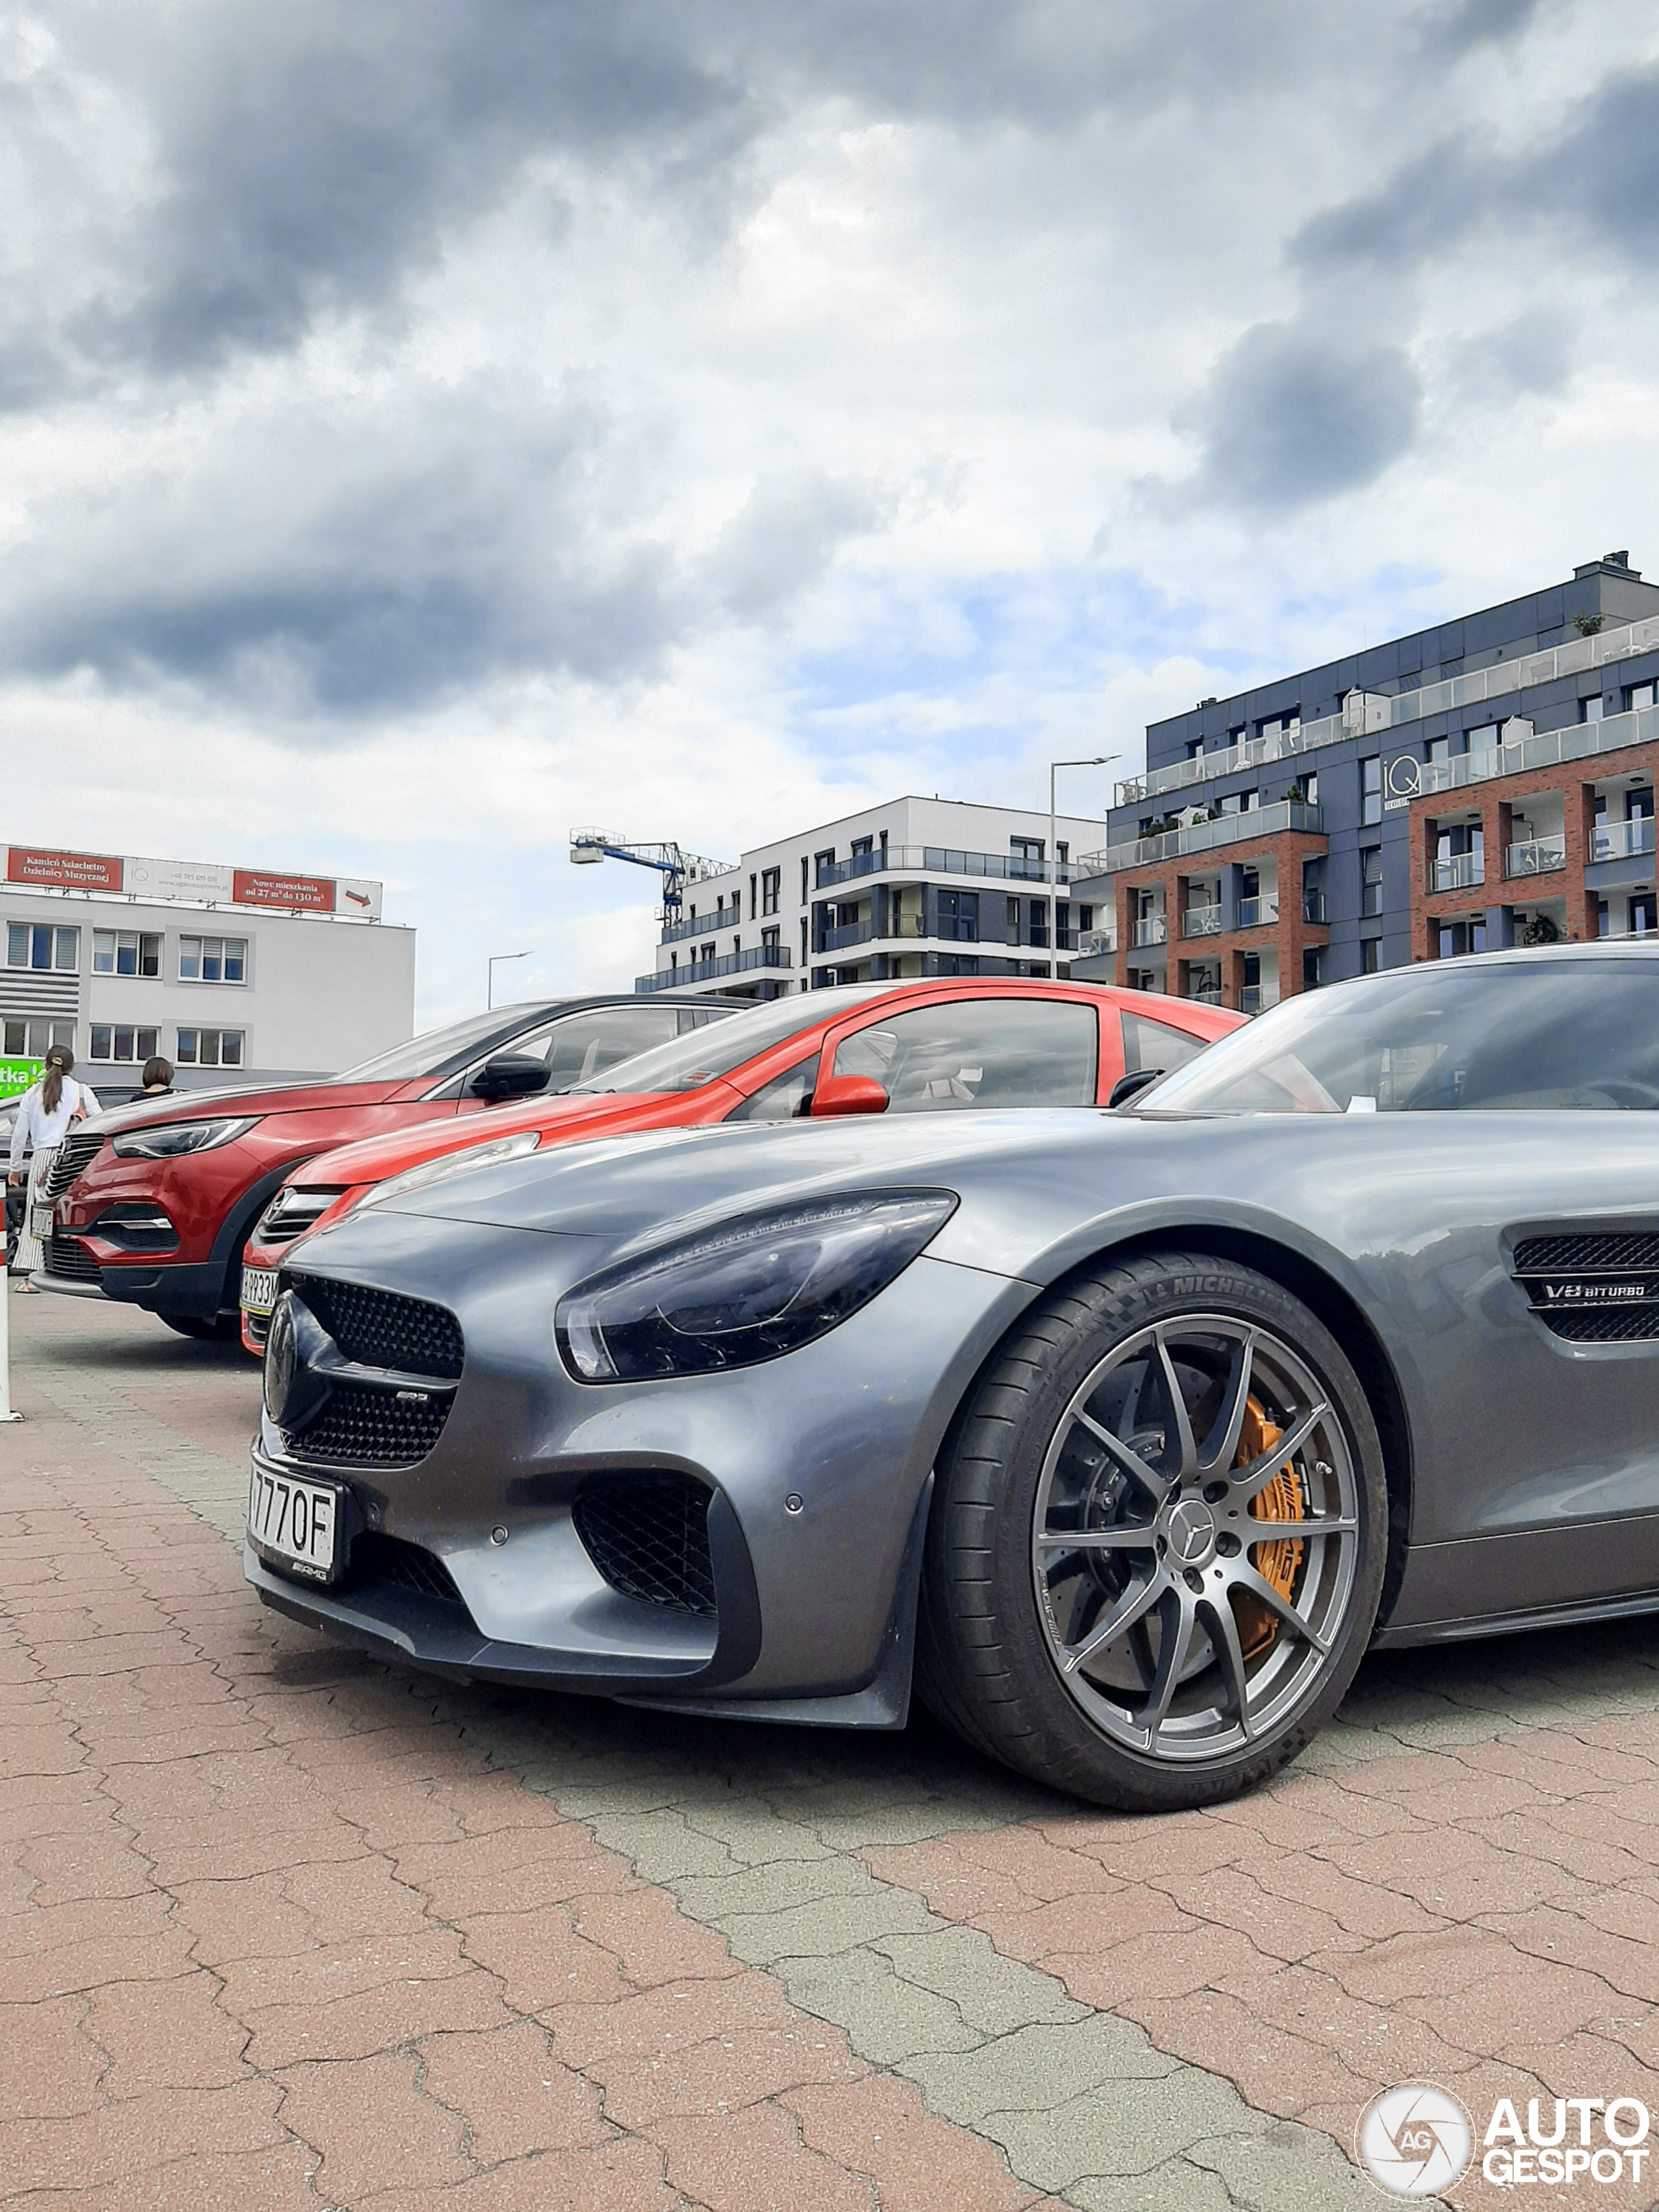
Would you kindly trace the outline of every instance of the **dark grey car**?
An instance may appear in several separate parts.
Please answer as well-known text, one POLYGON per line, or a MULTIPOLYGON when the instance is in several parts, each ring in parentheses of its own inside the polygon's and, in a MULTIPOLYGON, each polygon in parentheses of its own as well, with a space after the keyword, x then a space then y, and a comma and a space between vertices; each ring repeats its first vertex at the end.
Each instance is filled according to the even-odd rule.
POLYGON ((306 1621, 429 1667, 719 1714, 878 1727, 902 1722, 912 1682, 973 1744, 1068 1791, 1127 1807, 1213 1801, 1271 1773, 1331 1715, 1366 1649, 1659 1607, 1659 947, 1593 945, 1419 966, 1300 997, 1233 1034, 1115 1114, 1091 1109, 717 1127, 568 1146, 369 1206, 295 1250, 273 1329, 246 1571, 264 1600, 306 1621))

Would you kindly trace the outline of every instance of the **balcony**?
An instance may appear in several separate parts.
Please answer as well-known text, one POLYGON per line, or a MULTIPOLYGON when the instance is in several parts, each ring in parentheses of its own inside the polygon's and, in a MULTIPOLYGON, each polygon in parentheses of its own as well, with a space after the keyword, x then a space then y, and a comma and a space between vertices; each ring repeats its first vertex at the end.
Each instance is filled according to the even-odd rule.
POLYGON ((1190 1002, 1216 1006, 1221 1006, 1223 1002, 1223 994, 1219 987, 1191 988, 1186 994, 1190 1002))
POLYGON ((1237 927, 1241 931, 1276 922, 1279 915, 1279 901, 1276 895, 1266 895, 1239 902, 1237 927))
POLYGON ((699 936, 707 935, 717 930, 737 927, 740 924, 741 912, 740 903, 718 907, 712 914, 687 918, 663 927, 659 942, 667 945, 699 936))
POLYGON ((1597 824, 1593 832, 1591 860, 1595 862, 1635 857, 1656 852, 1655 819, 1650 816, 1632 818, 1625 822, 1597 824))
MULTIPOLYGON (((1146 867, 1164 860, 1291 832, 1322 835, 1325 825, 1318 805, 1288 800, 1238 815, 1224 815, 1212 821, 1135 840, 1079 859, 1073 872, 1079 879, 1109 876, 1127 869, 1146 867)), ((1655 710, 1656 725, 1659 725, 1659 709, 1655 710)))
POLYGON ((1431 889, 1437 892, 1464 889, 1481 884, 1485 882, 1484 854, 1477 853, 1466 853, 1436 860, 1431 870, 1431 889))
MULTIPOLYGON (((846 861, 817 863, 815 872, 816 887, 822 890, 879 873, 900 872, 1043 884, 1052 879, 1047 863, 1012 854, 986 854, 945 848, 884 846, 869 853, 852 855, 846 861)), ((1058 881, 1063 885, 1085 872, 1081 866, 1061 862, 1058 869, 1058 881)))
POLYGON ((1218 903, 1202 907, 1188 907, 1182 920, 1182 934, 1189 939, 1220 934, 1223 928, 1223 908, 1218 903))
POLYGON ((1239 1010, 1248 1015, 1257 1015, 1279 1002, 1274 987, 1258 984, 1241 986, 1239 995, 1239 1010))
MULTIPOLYGON (((1567 676, 1607 665, 1659 645, 1659 617, 1650 617, 1632 624, 1606 629, 1597 634, 1388 698, 1369 697, 1364 728, 1393 729, 1449 710, 1504 696, 1567 676), (1387 720, 1372 721, 1370 709, 1386 707, 1387 720)), ((1362 733, 1357 723, 1340 714, 1302 725, 1298 729, 1176 763, 1118 783, 1114 805, 1130 805, 1203 783, 1242 769, 1309 753, 1362 733)), ((1605 722, 1576 727, 1571 736, 1609 728, 1605 722)), ((1659 718, 1659 708, 1643 710, 1659 718)), ((1607 749, 1591 744, 1587 751, 1607 749)))
POLYGON ((881 934, 873 921, 848 925, 825 932, 818 950, 823 952, 833 952, 871 942, 881 934))
POLYGON ((1163 915, 1152 915, 1136 919, 1131 926, 1130 945, 1138 948, 1164 945, 1167 940, 1167 917, 1163 915))
POLYGON ((1535 876, 1565 868, 1566 862, 1565 835, 1534 839, 1510 845, 1505 849, 1505 877, 1512 878, 1535 876))
POLYGON ((1524 735, 1513 742, 1422 765, 1417 795, 1431 794, 1466 787, 1523 771, 1571 763, 1659 740, 1659 707, 1607 717, 1598 722, 1575 724, 1557 731, 1524 735))
POLYGON ((1078 949, 1080 956, 1087 957, 1102 957, 1115 955, 1117 949, 1116 931, 1114 927, 1079 932, 1078 949))
POLYGON ((690 966, 659 970, 635 979, 635 991, 638 994, 684 987, 754 970, 787 969, 792 963, 790 950, 781 945, 767 945, 690 966))

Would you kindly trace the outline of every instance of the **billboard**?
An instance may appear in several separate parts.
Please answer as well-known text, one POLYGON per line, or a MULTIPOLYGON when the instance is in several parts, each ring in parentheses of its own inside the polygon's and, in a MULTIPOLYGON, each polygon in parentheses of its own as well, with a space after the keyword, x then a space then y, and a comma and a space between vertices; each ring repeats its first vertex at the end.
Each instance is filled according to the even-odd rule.
POLYGON ((381 916, 382 884, 371 878, 326 878, 319 875, 154 858, 86 854, 46 848, 5 847, 5 879, 11 884, 54 890, 115 892, 157 902, 239 905, 266 910, 342 916, 378 921, 381 916))

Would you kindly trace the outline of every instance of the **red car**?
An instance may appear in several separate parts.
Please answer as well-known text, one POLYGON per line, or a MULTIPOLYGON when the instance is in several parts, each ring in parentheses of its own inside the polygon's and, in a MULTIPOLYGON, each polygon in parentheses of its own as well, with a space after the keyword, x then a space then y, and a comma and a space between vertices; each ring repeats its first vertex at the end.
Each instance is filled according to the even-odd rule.
POLYGON ((847 987, 769 1002, 701 1035, 680 1037, 579 1085, 562 1096, 495 1115, 485 1131, 423 1128, 352 1144, 293 1170, 247 1243, 243 1296, 243 1342, 258 1351, 276 1291, 276 1273, 294 1240, 360 1204, 474 1166, 556 1143, 662 1127, 860 1113, 1106 1105, 1125 1079, 1174 1068, 1240 1023, 1242 1015, 1193 1001, 1079 982, 967 979, 847 987))
POLYGON ((56 1215, 36 1283, 40 1288, 139 1304, 187 1336, 236 1338, 243 1243, 278 1187, 295 1164, 358 1138, 439 1121, 447 1133, 506 1100, 561 1091, 641 1052, 732 1015, 749 1003, 666 993, 652 997, 593 996, 506 1006, 428 1034, 331 1079, 246 1091, 226 1089, 182 1093, 102 1113, 66 1137, 44 1192, 56 1215))

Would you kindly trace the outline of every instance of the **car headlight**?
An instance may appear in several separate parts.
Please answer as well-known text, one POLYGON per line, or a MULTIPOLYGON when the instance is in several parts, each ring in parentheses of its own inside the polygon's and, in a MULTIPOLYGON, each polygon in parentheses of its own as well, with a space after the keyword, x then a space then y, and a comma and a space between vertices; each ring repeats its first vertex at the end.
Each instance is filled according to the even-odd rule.
POLYGON ((500 1138, 454 1152, 444 1154, 380 1183, 359 1200, 359 1208, 377 1204, 472 1169, 519 1158, 538 1148, 541 1133, 531 1130, 500 1138))
POLYGON ((170 1158, 194 1154, 226 1145, 253 1127, 259 1116, 198 1121, 135 1128, 116 1134, 112 1141, 114 1153, 120 1158, 170 1158))
POLYGON ((877 1296, 919 1255, 956 1208, 958 1199, 948 1191, 864 1193, 759 1212, 634 1257, 572 1289, 557 1305, 555 1327, 561 1356, 580 1381, 605 1382, 704 1373, 746 1366, 780 1357, 826 1334, 877 1296))

